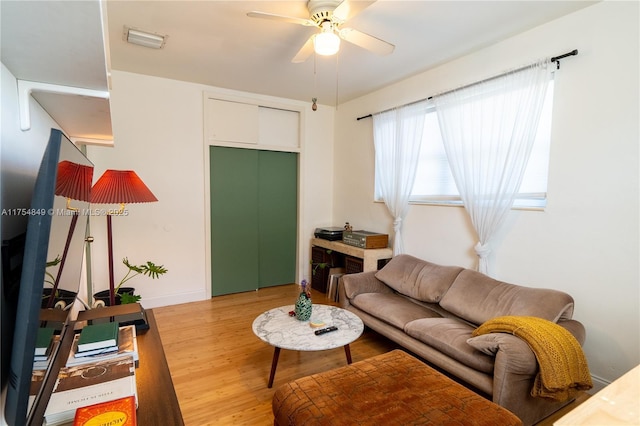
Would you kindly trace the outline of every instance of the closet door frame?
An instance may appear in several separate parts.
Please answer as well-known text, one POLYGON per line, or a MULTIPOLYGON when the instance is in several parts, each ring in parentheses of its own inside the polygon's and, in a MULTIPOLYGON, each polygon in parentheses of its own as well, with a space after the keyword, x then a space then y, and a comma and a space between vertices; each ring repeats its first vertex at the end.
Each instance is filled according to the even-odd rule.
POLYGON ((302 234, 301 229, 304 220, 302 212, 301 205, 304 195, 301 167, 304 162, 304 148, 305 132, 304 127, 307 105, 300 102, 281 102, 274 100, 235 95, 205 92, 203 94, 203 130, 204 187, 205 231, 205 274, 206 284, 204 289, 207 298, 212 298, 211 249, 211 225, 210 172, 210 146, 218 146, 251 149, 289 152, 298 154, 297 183, 297 226, 296 249, 296 269, 295 276, 299 278, 303 275, 306 265, 299 264, 304 257, 303 250, 308 248, 309 237, 302 234), (216 99, 257 105, 263 107, 298 113, 298 146, 285 145, 281 146, 272 144, 254 143, 249 144, 214 140, 207 136, 209 132, 207 128, 207 102, 211 99, 216 99))

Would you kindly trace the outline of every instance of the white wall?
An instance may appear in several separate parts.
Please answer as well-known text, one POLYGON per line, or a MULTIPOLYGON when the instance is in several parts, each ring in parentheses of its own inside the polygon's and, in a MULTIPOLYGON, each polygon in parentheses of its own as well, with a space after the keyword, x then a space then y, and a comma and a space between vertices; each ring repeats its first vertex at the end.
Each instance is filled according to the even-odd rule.
MULTIPOLYGON (((373 202, 373 152, 371 119, 356 121, 357 117, 422 98, 523 65, 542 57, 579 49, 580 55, 564 60, 556 81, 548 208, 543 212, 513 211, 492 257, 492 276, 506 281, 567 291, 576 299, 575 317, 585 324, 588 335, 585 348, 593 375, 606 381, 615 379, 640 362, 638 215, 638 3, 606 1, 343 105, 335 112, 322 104, 316 113, 306 106, 301 155, 301 198, 298 277, 308 277, 308 241, 315 227, 352 223, 355 227, 392 233, 391 221, 384 205, 373 202)), ((140 276, 134 283, 143 297, 143 306, 151 307, 205 299, 210 289, 206 274, 207 252, 205 230, 205 182, 202 92, 217 92, 296 103, 287 99, 269 98, 212 87, 114 71, 111 103, 115 148, 89 147, 89 157, 96 163, 96 179, 107 168, 134 169, 158 197, 159 203, 130 205, 128 218, 114 218, 114 246, 117 278, 123 271, 117 262, 126 255, 134 262, 150 260, 165 264, 170 272, 154 283, 140 276)), ((475 267, 475 236, 463 208, 412 206, 405 225, 405 251, 439 263, 475 267)), ((101 289, 107 286, 104 218, 93 218, 94 288, 101 289)))
MULTIPOLYGON (((340 106, 337 111, 335 156, 334 223, 348 221, 357 228, 392 233, 392 220, 384 205, 373 202, 374 156, 371 119, 356 121, 357 117, 414 101, 527 64, 541 57, 558 55, 577 48, 580 55, 563 60, 556 78, 548 195, 548 206, 545 211, 512 211, 491 258, 491 275, 504 281, 566 291, 575 298, 575 318, 584 323, 588 334, 585 348, 591 371, 598 381, 611 381, 640 363, 639 245, 638 208, 639 186, 639 99, 639 56, 638 3, 605 1, 340 106)), ((478 241, 463 208, 412 205, 405 223, 405 252, 434 262, 472 267, 478 265, 472 246, 478 241)))
MULTIPOLYGON (((130 282, 142 296, 142 305, 148 308, 205 299, 210 296, 210 283, 207 270, 209 260, 206 223, 207 213, 205 183, 208 176, 203 133, 203 93, 242 97, 293 105, 304 110, 302 128, 303 139, 300 154, 301 174, 299 178, 301 204, 298 270, 298 278, 308 277, 309 240, 316 226, 327 225, 325 221, 331 214, 333 124, 334 108, 322 106, 315 112, 305 103, 232 91, 208 86, 129 73, 113 70, 112 75, 111 108, 115 148, 89 147, 88 156, 95 164, 96 179, 107 169, 133 169, 138 174, 160 201, 153 203, 128 205, 129 216, 113 218, 114 265, 117 285, 125 270, 119 261, 126 256, 135 264, 149 260, 165 266, 169 272, 153 283, 148 277, 138 277, 130 282)), ((93 217, 91 225, 95 241, 92 246, 94 290, 100 290, 108 288, 106 244, 106 221, 104 217, 93 217)))
MULTIPOLYGON (((0 155, 2 171, 1 180, 2 191, 0 204, 4 208, 28 208, 31 202, 31 196, 37 172, 52 128, 60 129, 59 125, 46 113, 34 99, 30 97, 31 130, 25 131, 20 130, 20 124, 17 81, 15 76, 2 63, 1 70, 1 136, 0 155)), ((14 237, 26 229, 28 216, 16 216, 6 214, 1 217, 2 230, 0 238, 5 239, 14 237)))
MULTIPOLYGON (((4 209, 15 208, 28 208, 31 203, 31 198, 36 177, 52 128, 64 131, 58 123, 42 108, 34 98, 29 97, 30 129, 21 131, 18 97, 18 90, 16 77, 2 63, 1 109, 2 113, 1 130, 1 182, 2 190, 0 206, 4 209)), ((26 231, 28 216, 3 214, 0 218, 2 239, 8 239, 26 231)), ((77 259, 72 262, 83 267, 79 282, 78 295, 82 300, 87 300, 86 275, 84 259, 77 259)), ((74 304, 73 311, 75 315, 81 308, 80 304, 74 304)), ((82 218, 76 230, 81 229, 82 218)))

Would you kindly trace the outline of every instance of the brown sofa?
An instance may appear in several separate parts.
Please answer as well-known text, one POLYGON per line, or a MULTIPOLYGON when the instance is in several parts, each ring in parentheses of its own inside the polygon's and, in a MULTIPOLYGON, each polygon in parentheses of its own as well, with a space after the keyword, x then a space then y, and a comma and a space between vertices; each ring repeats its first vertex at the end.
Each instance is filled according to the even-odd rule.
POLYGON ((430 363, 466 383, 517 415, 525 425, 535 424, 571 401, 560 402, 530 395, 538 369, 536 357, 526 342, 513 335, 502 333, 493 333, 472 337, 473 330, 483 323, 495 317, 511 315, 540 317, 568 329, 580 344, 584 344, 585 330, 581 323, 572 319, 574 302, 570 295, 556 290, 531 288, 501 282, 475 271, 454 266, 442 266, 427 262, 408 255, 395 256, 382 270, 342 276, 340 290, 340 303, 342 307, 356 313, 368 327, 389 338, 430 363))

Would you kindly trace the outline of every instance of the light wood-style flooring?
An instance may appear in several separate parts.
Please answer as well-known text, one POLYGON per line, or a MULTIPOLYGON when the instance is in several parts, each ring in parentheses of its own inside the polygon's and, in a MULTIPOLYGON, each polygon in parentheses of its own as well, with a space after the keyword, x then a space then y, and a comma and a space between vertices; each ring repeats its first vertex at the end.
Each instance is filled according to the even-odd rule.
MULTIPOLYGON (((272 389, 267 386, 274 348, 262 341, 252 333, 252 322, 259 314, 275 307, 294 304, 299 289, 295 284, 262 289, 251 292, 215 297, 209 300, 153 309, 182 413, 186 426, 225 425, 272 425, 271 399, 276 388, 280 385, 301 377, 347 365, 343 348, 319 352, 299 352, 282 350, 272 389)), ((364 334, 350 345, 353 363, 394 349, 398 345, 366 328, 364 334)), ((538 425, 551 426, 556 419, 576 406, 576 402, 538 425)), ((332 304, 323 294, 312 291, 313 303, 332 304)), ((581 402, 589 396, 584 394, 577 400, 581 402)))

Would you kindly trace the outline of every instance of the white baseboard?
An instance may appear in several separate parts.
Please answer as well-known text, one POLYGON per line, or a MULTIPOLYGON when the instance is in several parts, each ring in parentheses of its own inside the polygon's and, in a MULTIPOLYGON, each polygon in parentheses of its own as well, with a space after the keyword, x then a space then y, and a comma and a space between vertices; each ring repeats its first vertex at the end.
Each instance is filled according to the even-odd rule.
POLYGON ((592 375, 592 378, 593 388, 587 392, 588 394, 592 395, 598 392, 610 384, 611 382, 594 375, 592 375))
POLYGON ((182 292, 171 295, 167 295, 160 297, 146 297, 140 300, 141 305, 146 309, 168 306, 198 301, 206 300, 207 298, 206 292, 203 289, 202 291, 186 292, 188 293, 182 292))

